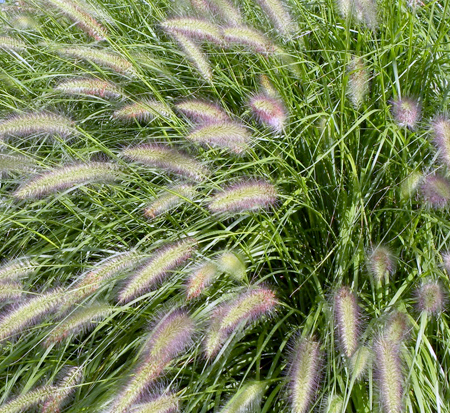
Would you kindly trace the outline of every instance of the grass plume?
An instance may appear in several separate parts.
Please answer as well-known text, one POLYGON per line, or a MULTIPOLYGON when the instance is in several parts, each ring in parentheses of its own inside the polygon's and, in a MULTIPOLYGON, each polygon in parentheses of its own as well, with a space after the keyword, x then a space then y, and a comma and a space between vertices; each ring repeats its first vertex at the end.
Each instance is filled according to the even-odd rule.
POLYGON ((117 98, 121 97, 122 93, 116 86, 109 82, 99 79, 90 78, 81 79, 67 80, 62 82, 56 86, 55 90, 69 95, 89 95, 96 96, 104 98, 117 98))
POLYGON ((193 199, 195 195, 195 188, 191 185, 176 185, 176 186, 169 188, 169 190, 165 191, 161 194, 144 209, 144 216, 147 218, 152 219, 173 209, 184 203, 189 201, 193 199))
POLYGON ((136 120, 142 122, 148 122, 152 120, 157 117, 170 117, 172 113, 169 107, 165 104, 152 99, 144 99, 144 100, 128 104, 115 111, 113 115, 113 118, 121 120, 126 121, 136 120))

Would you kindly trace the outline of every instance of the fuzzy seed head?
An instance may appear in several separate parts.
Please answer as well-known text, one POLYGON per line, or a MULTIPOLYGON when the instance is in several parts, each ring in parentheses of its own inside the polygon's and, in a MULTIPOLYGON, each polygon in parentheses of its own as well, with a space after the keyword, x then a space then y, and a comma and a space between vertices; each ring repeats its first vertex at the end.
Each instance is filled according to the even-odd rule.
POLYGON ((259 94, 251 97, 249 104, 252 110, 260 121, 264 124, 269 126, 275 131, 280 132, 283 130, 287 117, 285 109, 283 103, 278 99, 269 97, 263 94, 259 94))
POLYGON ((442 159, 450 167, 450 119, 444 116, 440 116, 436 118, 432 121, 433 140, 435 145, 439 151, 442 159))
POLYGON ((157 250, 145 264, 131 277, 119 293, 119 301, 126 302, 143 294, 147 290, 163 280, 169 275, 172 270, 189 259, 196 248, 196 241, 190 237, 157 250))
POLYGON ((36 165, 30 158, 23 156, 15 155, 11 155, 3 153, 0 153, 0 178, 4 172, 6 174, 13 171, 33 171, 36 169, 36 165))
POLYGON ((395 121, 399 126, 414 129, 421 116, 421 109, 418 101, 411 98, 405 97, 405 98, 393 100, 392 113, 395 121))
POLYGON ((21 51, 25 51, 27 47, 26 46, 22 41, 10 37, 4 36, 0 36, 0 49, 6 50, 21 51))
POLYGON ((372 361, 373 354, 371 349, 365 346, 361 346, 355 351, 350 360, 350 365, 353 377, 357 380, 360 380, 364 375, 370 365, 372 361))
POLYGON ((140 162, 149 166, 158 168, 195 180, 199 181, 203 180, 208 173, 208 170, 200 163, 186 154, 170 148, 164 145, 152 144, 148 144, 128 148, 122 151, 122 155, 134 161, 140 162))
POLYGON ((400 190, 400 194, 402 198, 403 199, 407 199, 411 197, 417 189, 422 179, 422 173, 415 171, 414 171, 402 182, 400 190))
POLYGON ((347 287, 342 287, 334 293, 333 301, 335 322, 337 328, 338 336, 341 343, 342 349, 346 357, 350 358, 354 353, 358 347, 359 341, 359 332, 360 312, 355 294, 347 287))
POLYGON ((417 306, 420 312, 426 312, 431 315, 435 316, 441 313, 444 309, 446 302, 446 295, 444 289, 442 285, 439 281, 431 280, 425 280, 417 290, 416 294, 417 296, 417 306))
POLYGON ((37 29, 39 25, 37 21, 31 17, 26 15, 18 15, 11 19, 11 24, 15 29, 20 30, 35 30, 37 29))
POLYGON ((178 185, 171 188, 170 187, 170 191, 165 191, 159 196, 149 205, 145 208, 144 212, 144 216, 147 218, 152 219, 171 210, 188 201, 193 199, 196 193, 195 188, 191 185, 178 185))
POLYGON ((39 175, 28 182, 19 187, 13 195, 18 199, 29 199, 38 198, 65 189, 81 184, 96 183, 106 183, 115 181, 120 178, 119 167, 115 164, 104 162, 92 162, 88 163, 56 168, 43 174, 39 175))
POLYGON ((187 295, 187 299, 190 300, 199 296, 214 280, 217 274, 217 267, 214 263, 206 262, 201 265, 192 271, 188 279, 186 290, 187 295))
POLYGON ((256 180, 252 181, 242 182, 233 185, 218 193, 213 196, 211 201, 208 206, 211 212, 216 213, 235 213, 268 209, 276 204, 278 197, 278 192, 275 186, 262 180, 256 180))
POLYGON ((36 134, 43 134, 58 135, 64 138, 77 133, 77 131, 74 126, 74 122, 63 116, 52 113, 43 112, 39 113, 29 113, 17 115, 0 122, 0 139, 10 136, 19 136, 21 137, 36 134))
POLYGON ((375 282, 379 283, 385 280, 389 276, 393 274, 395 270, 395 264, 394 257, 390 250, 386 246, 380 245, 372 250, 369 255, 368 261, 368 265, 369 271, 375 282))
POLYGON ((363 102, 365 97, 369 90, 369 74, 365 66, 363 59, 358 57, 353 57, 348 67, 349 74, 348 87, 347 93, 355 109, 359 108, 363 102))
POLYGON ((388 316, 386 324, 383 332, 383 336, 388 340, 389 340, 396 345, 400 343, 407 337, 410 327, 410 322, 407 314, 404 313, 397 310, 395 310, 388 316))
POLYGON ((7 281, 15 280, 20 278, 25 277, 35 271, 37 267, 37 263, 30 261, 26 258, 22 258, 4 262, 0 267, 0 282, 7 281))
POLYGON ((258 2, 270 18, 274 25, 281 34, 286 35, 290 34, 298 30, 298 26, 296 24, 291 18, 284 4, 279 0, 258 0, 258 2))
POLYGON ((231 27, 226 27, 223 29, 223 33, 225 44, 235 44, 247 47, 252 51, 259 53, 266 54, 272 54, 276 52, 276 48, 264 35, 264 34, 254 29, 244 26, 233 26, 231 27))
POLYGON ((180 17, 182 18, 177 18, 169 19, 162 23, 163 29, 170 33, 174 32, 178 34, 181 34, 187 37, 202 40, 208 40, 220 44, 224 41, 219 27, 206 20, 188 17, 188 18, 180 17))
POLYGON ((326 398, 322 412, 325 413, 342 413, 342 410, 344 405, 344 401, 342 397, 342 396, 337 395, 333 395, 326 398))
POLYGON ((290 373, 291 405, 293 413, 306 413, 308 410, 315 396, 319 382, 319 374, 321 361, 320 344, 311 338, 299 340, 295 347, 292 357, 290 373))
POLYGON ((243 281, 246 277, 246 265, 244 259, 244 257, 239 254, 232 252, 226 252, 221 254, 217 260, 217 265, 220 270, 228 274, 238 281, 243 281))
POLYGON ((375 362, 377 383, 379 391, 380 401, 384 412, 389 413, 400 413, 404 411, 404 408, 402 400, 403 396, 403 380, 401 368, 401 363, 399 346, 393 345, 391 341, 384 338, 378 338, 374 345, 375 362))
POLYGON ((103 98, 117 98, 121 97, 122 93, 116 86, 109 82, 99 79, 77 79, 73 80, 68 80, 60 83, 54 90, 59 91, 69 95, 86 95, 97 96, 103 98))
POLYGON ((422 196, 429 205, 435 208, 445 208, 448 204, 450 200, 450 181, 446 178, 440 175, 429 175, 423 178, 421 188, 420 188, 422 196))
POLYGON ((21 298, 24 289, 23 288, 22 284, 20 282, 3 280, 1 281, 0 282, 0 301, 12 300, 15 299, 17 300, 21 298))
MULTIPOLYGON (((449 251, 442 253, 442 257, 445 270, 450 274, 450 251, 449 251)), ((1 266, 0 268, 0 280, 1 278, 1 266)))
POLYGON ((21 395, 1 406, 0 407, 0 413, 19 413, 29 411, 33 408, 42 403, 54 395, 57 390, 54 386, 46 386, 45 387, 41 387, 21 395))
POLYGON ((225 332, 221 328, 221 321, 226 312, 225 306, 219 306, 214 312, 211 318, 210 317, 208 328, 203 342, 204 352, 207 359, 211 359, 211 358, 216 356, 220 349, 227 336, 225 332))
POLYGON ((151 401, 134 406, 130 413, 177 413, 179 410, 179 400, 177 396, 173 394, 166 394, 153 399, 151 401))
POLYGON ((267 76, 263 74, 264 75, 260 75, 260 82, 263 93, 267 96, 271 98, 279 98, 279 93, 275 88, 272 83, 267 76))
POLYGON ((155 100, 149 99, 144 99, 144 100, 126 105, 119 109, 114 112, 113 118, 125 121, 129 121, 136 120, 142 122, 148 122, 152 120, 157 117, 170 117, 172 113, 169 107, 164 103, 159 102, 155 100))
POLYGON ((188 100, 176 104, 177 109, 184 114, 189 118, 196 122, 203 123, 208 122, 206 123, 224 122, 229 121, 229 117, 218 105, 210 103, 205 101, 199 100, 188 100))
POLYGON ((240 154, 248 150, 251 136, 247 128, 239 124, 231 122, 218 122, 216 123, 209 123, 195 128, 191 133, 186 136, 187 140, 204 145, 209 145, 220 148, 225 148, 237 154, 240 154))
POLYGON ((256 406, 259 406, 266 387, 266 382, 252 382, 244 385, 227 403, 220 411, 222 413, 246 413, 254 410, 256 406))

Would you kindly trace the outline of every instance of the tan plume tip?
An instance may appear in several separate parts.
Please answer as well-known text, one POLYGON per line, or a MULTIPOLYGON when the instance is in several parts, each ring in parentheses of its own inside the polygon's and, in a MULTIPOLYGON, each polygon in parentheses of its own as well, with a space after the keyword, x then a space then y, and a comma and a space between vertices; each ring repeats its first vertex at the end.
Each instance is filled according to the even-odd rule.
POLYGON ((354 107, 357 109, 361 106, 369 90, 369 73, 364 62, 362 58, 354 56, 351 61, 348 67, 349 77, 348 84, 347 93, 354 107))
POLYGON ((147 262, 134 274, 130 278, 119 293, 119 300, 122 302, 127 302, 136 297, 163 280, 168 276, 170 272, 190 258, 197 246, 196 240, 188 238, 158 249, 147 262))
POLYGON ((199 181, 203 180, 208 174, 208 170, 200 163, 193 158, 181 152, 161 144, 144 144, 126 149, 122 151, 122 155, 134 161, 140 162, 149 166, 158 168, 199 181))
POLYGON ((119 88, 107 81, 99 79, 81 79, 67 80, 60 83, 54 90, 70 95, 89 95, 101 97, 112 98, 117 98, 121 97, 122 93, 119 88))
POLYGON ((27 113, 13 116, 10 118, 0 122, 0 139, 9 136, 24 136, 36 134, 57 134, 64 138, 77 133, 77 131, 73 121, 66 117, 57 114, 45 112, 27 113))
POLYGON ((121 176, 118 165, 105 162, 89 162, 91 163, 80 164, 55 168, 43 174, 37 176, 30 181, 20 186, 14 194, 17 199, 37 198, 43 196, 48 195, 54 192, 81 184, 96 183, 106 183, 118 180, 121 176))
POLYGON ((21 283, 20 282, 12 281, 7 281, 4 280, 0 281, 0 301, 6 300, 19 299, 22 295, 23 291, 23 287, 21 283))
POLYGON ((277 90, 269 79, 267 75, 263 74, 261 75, 260 76, 260 82, 263 93, 267 96, 273 98, 279 98, 280 96, 278 90, 277 90))

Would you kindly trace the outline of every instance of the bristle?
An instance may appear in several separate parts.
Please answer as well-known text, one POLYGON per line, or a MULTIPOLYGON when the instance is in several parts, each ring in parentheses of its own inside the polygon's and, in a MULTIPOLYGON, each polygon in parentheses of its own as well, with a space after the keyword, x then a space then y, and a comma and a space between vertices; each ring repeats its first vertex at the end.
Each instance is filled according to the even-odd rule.
POLYGON ((365 66, 363 59, 359 57, 354 56, 351 61, 348 67, 349 74, 349 78, 347 88, 347 92, 354 107, 357 109, 361 106, 367 93, 369 89, 369 74, 365 66))
POLYGON ((116 98, 121 97, 122 93, 116 86, 109 82, 99 79, 81 79, 67 80, 60 83, 54 90, 59 91, 69 95, 91 95, 101 97, 103 98, 106 97, 116 98))
POLYGON ((63 320, 53 329, 45 340, 44 345, 47 347, 51 345, 58 344, 69 337, 84 333, 94 327, 95 327, 97 321, 99 321, 109 316, 114 311, 114 307, 102 304, 94 304, 87 307, 76 310, 71 316, 63 320))
POLYGON ((170 191, 165 191, 161 194, 150 204, 145 208, 144 212, 144 216, 147 218, 152 219, 171 210, 188 201, 193 199, 196 193, 195 188, 191 185, 178 185, 171 188, 170 187, 170 191))
POLYGON ((295 22, 291 18, 284 4, 279 0, 257 0, 258 2, 270 18, 274 25, 281 34, 285 35, 290 34, 297 30, 298 28, 295 22))
POLYGON ((320 411, 323 413, 342 413, 343 408, 344 404, 344 400, 342 396, 338 395, 334 395, 332 396, 328 396, 323 404, 323 409, 320 411))
MULTIPOLYGON (((445 251, 447 252, 442 253, 443 264, 446 271, 450 274, 450 251, 445 251)), ((1 278, 1 266, 0 268, 0 280, 1 278)))
POLYGON ((280 98, 279 92, 278 92, 269 79, 267 75, 261 74, 259 80, 260 78, 260 82, 263 93, 267 96, 271 98, 277 99, 280 98))
POLYGON ((192 253, 196 248, 196 241, 190 237, 157 250, 151 257, 126 283, 119 294, 119 301, 123 302, 127 302, 141 294, 161 281, 168 276, 171 271, 191 257, 192 253))
POLYGON ((432 125, 432 129, 434 137, 433 141, 435 145, 439 151, 441 158, 447 166, 450 166, 450 120, 445 116, 438 116, 433 120, 432 125))
POLYGON ((388 247, 381 245, 372 250, 369 254, 368 261, 368 268, 371 275, 376 283, 380 283, 388 280, 390 276, 394 273, 395 269, 395 264, 394 257, 388 247))
POLYGON ((19 51, 23 51, 27 49, 26 45, 22 41, 6 36, 0 36, 0 49, 7 50, 19 51))
POLYGON ((217 15, 221 17, 223 21, 230 25, 242 25, 243 19, 241 14, 238 9, 234 6, 232 2, 228 0, 210 0, 210 4, 212 5, 212 8, 217 15))
POLYGON ((216 122, 225 122, 229 120, 228 116, 218 105, 207 102, 200 100, 192 99, 176 104, 177 109, 194 121, 202 123, 207 122, 215 123, 216 122))
POLYGON ((217 273, 217 267, 214 263, 210 262, 206 262, 196 268, 190 273, 186 289, 187 299, 190 300, 199 296, 214 280, 217 273))
POLYGON ((276 204, 278 197, 278 192, 275 186, 262 180, 255 180, 253 181, 243 181, 226 188, 221 192, 216 193, 209 204, 210 211, 217 213, 231 213, 253 211, 264 209, 268 209, 276 204))
POLYGON ((280 132, 284 129, 285 123, 287 118, 286 111, 283 104, 280 99, 269 97, 263 94, 259 94, 254 96, 250 99, 249 105, 259 120, 264 124, 272 128, 275 132, 280 132))
POLYGON ((259 406, 267 384, 264 382, 253 382, 243 385, 242 387, 227 403, 220 411, 220 413, 245 413, 253 411, 259 406))
POLYGON ((122 151, 122 155, 134 161, 140 162, 149 166, 158 168, 199 181, 203 180, 208 174, 208 170, 200 163, 193 158, 169 147, 164 145, 154 144, 144 144, 126 149, 122 151))
POLYGON ((10 300, 15 299, 20 299, 24 290, 22 285, 20 282, 10 281, 0 281, 0 301, 10 300))
POLYGON ((126 105, 119 109, 114 112, 113 118, 118 119, 125 121, 135 120, 144 122, 148 122, 152 120, 157 117, 170 117, 172 113, 169 107, 164 103, 149 99, 144 100, 126 105))
POLYGON ((354 380, 360 380, 364 375, 368 369, 373 357, 371 349, 365 346, 361 346, 355 351, 350 360, 350 366, 354 380))
POLYGON ((275 53, 276 49, 269 39, 262 33, 252 28, 245 26, 233 26, 231 27, 225 27, 223 30, 224 39, 226 43, 236 44, 247 47, 252 51, 259 53, 266 54, 271 54, 275 53))
POLYGON ((54 395, 57 390, 54 386, 44 386, 28 392, 24 394, 19 396, 12 400, 0 406, 0 413, 18 413, 25 412, 29 411, 38 405, 44 402, 54 395))
POLYGON ((397 345, 403 341, 407 336, 410 329, 410 321, 407 314, 404 313, 397 310, 395 310, 388 316, 385 327, 383 331, 383 336, 388 340, 397 345))
POLYGON ((359 341, 360 312, 356 296, 348 287, 342 287, 334 293, 333 302, 334 316, 339 339, 341 343, 342 349, 346 357, 350 358, 354 353, 358 347, 359 341))
POLYGON ((219 27, 206 20, 189 17, 182 17, 180 18, 175 18, 166 20, 162 24, 163 29, 171 33, 181 34, 187 37, 203 40, 208 40, 222 45, 223 39, 219 27))
POLYGON ((179 400, 177 396, 173 394, 168 394, 157 397, 150 401, 135 406, 131 409, 130 413, 175 413, 179 412, 179 400))
POLYGON ((434 174, 436 175, 429 175, 423 178, 420 190, 423 197, 428 204, 434 208, 444 208, 448 206, 450 199, 450 182, 447 178, 440 175, 434 174))
POLYGON ((0 341, 3 341, 22 332, 28 325, 38 322, 47 314, 51 313, 57 309, 64 301, 64 295, 63 290, 59 289, 54 290, 28 300, 13 308, 4 314, 0 320, 0 341))
POLYGON ((105 162, 91 162, 89 163, 59 167, 43 174, 39 175, 28 182, 20 186, 13 195, 16 199, 23 199, 38 198, 49 194, 81 184, 112 182, 120 179, 119 169, 117 165, 105 162))
POLYGON ((400 189, 400 194, 403 200, 404 199, 408 199, 413 196, 417 189, 418 188, 423 176, 422 173, 418 172, 419 171, 414 171, 408 176, 406 178, 402 183, 400 189))
POLYGON ((417 306, 420 312, 426 312, 431 315, 435 316, 441 313, 444 309, 446 302, 446 296, 443 285, 438 281, 430 279, 425 279, 417 290, 416 292, 417 298, 417 306))
POLYGON ((75 126, 73 121, 63 116, 57 114, 44 112, 39 113, 27 113, 14 116, 0 122, 0 139, 9 136, 24 136, 36 134, 56 134, 62 137, 67 137, 77 133, 75 126))
POLYGON ((229 275, 233 278, 238 281, 242 281, 246 279, 246 266, 244 258, 241 254, 238 254, 230 251, 221 254, 218 258, 216 262, 219 269, 229 275))
POLYGON ((409 128, 414 129, 420 119, 421 113, 420 103, 416 100, 411 98, 405 97, 406 98, 396 99, 392 101, 392 112, 395 122, 400 126, 409 128))
POLYGON ((306 413, 309 409, 314 398, 319 384, 319 378, 321 361, 320 344, 311 338, 305 338, 299 340, 295 347, 292 358, 290 373, 291 403, 292 413, 306 413))
POLYGON ((0 281, 9 281, 24 277, 32 273, 36 270, 37 264, 25 258, 21 258, 8 261, 3 263, 0 267, 0 281))
POLYGON ((0 177, 2 173, 8 173, 14 171, 34 171, 38 166, 29 158, 24 156, 16 155, 12 155, 4 153, 0 153, 0 177))

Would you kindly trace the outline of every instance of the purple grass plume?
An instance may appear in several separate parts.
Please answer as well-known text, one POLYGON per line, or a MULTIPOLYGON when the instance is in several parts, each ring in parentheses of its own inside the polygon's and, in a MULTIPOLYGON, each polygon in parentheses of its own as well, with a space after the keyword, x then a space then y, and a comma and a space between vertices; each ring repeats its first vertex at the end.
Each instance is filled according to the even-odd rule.
POLYGON ((140 362, 127 383, 114 401, 111 412, 118 413, 128 413, 133 405, 141 400, 149 387, 157 380, 174 358, 180 354, 191 344, 193 335, 195 331, 195 326, 193 321, 189 315, 183 310, 174 310, 166 315, 154 326, 150 335, 144 345, 140 362))
POLYGON ((178 18, 169 19, 162 23, 163 29, 170 33, 181 34, 189 38, 201 40, 207 40, 220 45, 223 41, 222 33, 219 27, 207 20, 188 17, 180 17, 178 18))
POLYGON ((298 28, 297 24, 293 21, 286 7, 281 0, 256 0, 267 14, 279 33, 286 36, 295 32, 298 28))
POLYGON ((21 258, 15 259, 3 262, 0 268, 0 282, 5 281, 10 281, 25 277, 30 274, 36 271, 38 264, 35 262, 29 260, 28 258, 23 257, 21 258))
POLYGON ((224 110, 217 105, 206 101, 194 99, 189 99, 191 100, 186 100, 175 105, 177 109, 193 121, 201 123, 208 123, 225 122, 230 120, 228 116, 224 111, 224 110))
POLYGON ((386 323, 383 330, 383 336, 388 340, 397 345, 406 339, 411 328, 411 323, 407 314, 398 310, 395 310, 389 314, 386 320, 386 323))
POLYGON ((275 205, 278 199, 278 192, 275 186, 262 180, 248 180, 234 184, 215 194, 212 198, 208 206, 211 212, 216 213, 235 213, 265 209, 269 209, 275 205))
POLYGON ((430 315, 435 316, 439 315, 444 309, 447 301, 447 295, 441 282, 436 280, 430 279, 424 279, 416 291, 417 307, 420 312, 425 312, 430 315))
POLYGON ((405 97, 404 98, 394 99, 392 102, 392 112, 394 120, 399 126, 403 127, 407 127, 411 129, 415 128, 421 116, 421 107, 418 101, 413 98, 405 97))
POLYGON ((381 283, 385 281, 388 282, 390 276, 392 276, 395 271, 396 264, 394 257, 392 253, 387 246, 381 245, 370 251, 367 261, 369 272, 376 284, 381 283))
POLYGON ((190 258, 197 247, 196 241, 190 237, 166 246, 159 249, 153 253, 149 260, 128 279, 119 294, 118 298, 120 302, 127 302, 141 295, 146 291, 169 276, 172 271, 190 258))
POLYGON ((0 280, 0 302, 12 300, 19 300, 24 292, 24 288, 20 282, 14 281, 0 280))
POLYGON ((333 308, 336 328, 343 353, 348 358, 352 357, 359 344, 359 331, 360 319, 361 317, 356 295, 349 288, 344 286, 338 289, 333 296, 333 308))
POLYGON ((207 168, 193 158, 181 152, 162 144, 145 144, 137 146, 131 147, 122 151, 123 156, 134 161, 142 163, 151 167, 159 168, 194 180, 200 181, 204 180, 209 173, 207 168))
POLYGON ((450 119, 446 116, 437 116, 432 122, 433 140, 435 145, 439 151, 441 158, 446 165, 450 167, 450 119))
POLYGON ((81 79, 76 79, 66 80, 60 83, 56 86, 55 90, 68 95, 80 95, 97 96, 103 98, 118 98, 122 96, 121 90, 111 83, 104 80, 92 78, 85 78, 81 79))
POLYGON ((268 126, 277 132, 281 132, 284 128, 287 117, 286 111, 281 100, 267 96, 264 94, 258 94, 250 98, 249 105, 260 122, 268 126))
POLYGON ((242 154, 248 150, 251 138, 251 135, 249 131, 244 125, 232 122, 227 121, 223 122, 210 122, 197 127, 190 133, 186 137, 187 140, 203 145, 210 145, 213 147, 224 148, 236 154, 242 154))
POLYGON ((146 401, 137 405, 133 406, 129 413, 175 413, 179 412, 179 406, 180 402, 178 397, 174 394, 170 394, 161 395, 156 397, 152 397, 151 400, 146 401))
POLYGON ((432 207, 438 209, 447 207, 449 203, 450 199, 450 181, 446 177, 436 174, 432 174, 434 175, 429 175, 423 178, 421 184, 420 191, 425 201, 432 207))
POLYGON ((218 272, 217 264, 208 261, 194 268, 189 275, 186 287, 187 300, 191 300, 200 296, 200 295, 208 286, 212 284, 216 277, 218 272))
POLYGON ((319 342, 311 338, 301 338, 296 343, 291 356, 291 364, 289 374, 292 413, 304 413, 308 412, 316 394, 319 384, 321 363, 322 359, 319 342))
POLYGON ((164 103, 151 99, 144 99, 141 101, 135 102, 124 106, 114 112, 113 117, 114 119, 118 119, 124 121, 132 121, 134 120, 142 122, 148 122, 158 117, 169 118, 172 114, 171 109, 164 103))
MULTIPOLYGON (((445 251, 447 252, 442 253, 443 265, 448 274, 450 274, 450 251, 445 251)), ((0 275, 1 273, 1 266, 0 268, 0 275)), ((0 277, 1 279, 1 274, 0 277)))
POLYGON ((263 33, 247 26, 231 26, 223 28, 223 33, 225 44, 229 45, 233 45, 233 44, 246 47, 251 51, 267 55, 274 54, 278 49, 263 33))

